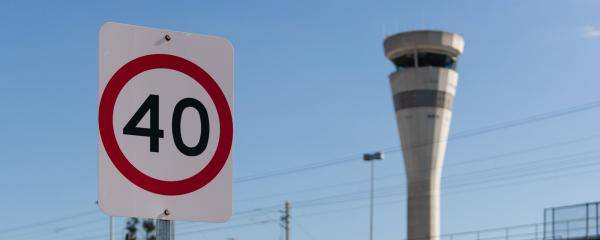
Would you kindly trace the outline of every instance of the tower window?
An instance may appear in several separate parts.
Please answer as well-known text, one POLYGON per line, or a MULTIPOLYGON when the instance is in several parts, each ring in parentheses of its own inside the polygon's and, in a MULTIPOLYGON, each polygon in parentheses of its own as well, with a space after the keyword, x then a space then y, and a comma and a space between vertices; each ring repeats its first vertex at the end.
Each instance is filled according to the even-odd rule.
POLYGON ((402 55, 399 57, 394 59, 393 62, 394 64, 397 68, 399 70, 406 68, 411 68, 415 67, 414 54, 404 54, 406 55, 402 55))
POLYGON ((397 70, 401 70, 406 68, 423 67, 438 67, 450 69, 456 69, 456 58, 445 54, 440 53, 426 52, 418 52, 415 59, 415 53, 405 54, 398 57, 393 60, 394 65, 397 67, 397 70))
POLYGON ((418 90, 412 90, 404 92, 397 93, 393 96, 394 100, 394 104, 397 111, 408 108, 423 107, 432 107, 450 109, 452 108, 453 95, 446 92, 442 91, 427 89, 420 89, 418 90))
POLYGON ((421 67, 425 67, 429 66, 436 67, 441 67, 451 69, 455 69, 455 59, 450 56, 444 54, 434 53, 433 53, 422 52, 418 53, 418 66, 421 67))

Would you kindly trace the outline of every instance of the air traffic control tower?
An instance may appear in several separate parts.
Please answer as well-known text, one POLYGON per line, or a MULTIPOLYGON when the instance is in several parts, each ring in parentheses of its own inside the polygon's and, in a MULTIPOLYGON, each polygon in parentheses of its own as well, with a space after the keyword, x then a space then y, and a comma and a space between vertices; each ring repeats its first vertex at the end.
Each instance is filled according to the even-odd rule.
POLYGON ((455 95, 458 77, 456 66, 458 56, 463 52, 464 40, 462 36, 454 33, 439 31, 413 31, 400 33, 387 37, 384 42, 384 49, 386 57, 393 62, 397 70, 389 75, 405 166, 408 186, 407 227, 407 240, 422 240, 439 239, 440 231, 440 188, 441 174, 445 153, 452 112, 453 99, 455 95))

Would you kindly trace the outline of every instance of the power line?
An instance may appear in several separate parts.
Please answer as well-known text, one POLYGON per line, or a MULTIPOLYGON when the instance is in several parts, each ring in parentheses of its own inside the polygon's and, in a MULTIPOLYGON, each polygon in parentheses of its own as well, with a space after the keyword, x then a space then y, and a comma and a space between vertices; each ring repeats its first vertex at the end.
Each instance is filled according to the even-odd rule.
POLYGON ((272 177, 284 175, 316 169, 326 167, 347 163, 353 161, 357 159, 356 155, 351 156, 334 160, 327 161, 308 164, 291 168, 284 169, 271 171, 259 174, 252 175, 238 178, 234 180, 234 183, 241 183, 272 177))
POLYGON ((202 232, 217 231, 244 227, 257 225, 261 225, 269 223, 276 222, 276 220, 264 220, 266 221, 262 221, 244 224, 239 224, 237 225, 220 227, 208 228, 197 230, 179 233, 176 235, 179 236, 201 233, 202 232))
POLYGON ((484 127, 477 129, 464 131, 452 136, 452 139, 456 139, 468 137, 476 135, 482 134, 500 129, 504 129, 518 126, 526 124, 559 117, 571 114, 580 112, 591 109, 600 107, 600 101, 593 101, 583 104, 581 104, 566 108, 548 112, 534 115, 525 118, 504 122, 494 124, 484 127))
MULTIPOLYGON (((589 136, 558 142, 527 148, 517 150, 493 155, 454 163, 445 164, 444 168, 446 169, 460 166, 468 164, 478 163, 514 156, 546 149, 551 149, 592 140, 600 138, 600 134, 595 134, 589 136)), ((371 180, 368 178, 349 181, 339 183, 316 187, 302 189, 302 190, 282 192, 282 193, 271 194, 255 197, 238 200, 237 202, 249 201, 293 194, 323 190, 343 186, 355 185, 367 183, 371 180)), ((405 176, 404 172, 399 174, 392 174, 375 178, 379 180, 395 177, 405 176)), ((427 171, 430 169, 415 169, 412 171, 427 171)), ((582 155, 586 153, 578 153, 582 155)), ((591 152, 597 152, 596 150, 591 152)))
MULTIPOLYGON (((585 151, 587 152, 582 152, 555 157, 549 158, 540 159, 533 161, 523 162, 525 163, 514 164, 480 170, 470 172, 456 175, 457 176, 445 176, 444 179, 455 177, 461 177, 470 175, 474 174, 478 174, 494 170, 509 168, 514 168, 515 166, 519 166, 530 165, 534 163, 540 163, 538 162, 548 163, 548 161, 555 159, 560 159, 576 157, 598 152, 599 151, 585 151)), ((319 201, 328 200, 336 198, 345 197, 345 196, 349 197, 353 196, 357 194, 361 194, 363 192, 357 192, 342 194, 320 198, 302 201, 301 200, 300 204, 308 204, 308 201, 319 201)), ((267 210, 273 208, 278 207, 278 205, 274 205, 268 207, 258 208, 250 210, 237 212, 236 216, 240 215, 249 214, 255 214, 259 211, 267 210)), ((395 188, 402 189, 400 185, 396 185, 385 188, 395 188)), ((500 175, 501 178, 505 178, 504 176, 500 175)), ((478 183, 482 182, 479 178, 478 183)), ((381 192, 381 189, 378 189, 378 192, 381 192)), ((511 173, 515 173, 513 170, 511 173)), ((587 164, 583 167, 588 166, 587 164)), ((310 204, 315 205, 316 203, 310 204)), ((580 165, 576 167, 581 167, 580 165)))
MULTIPOLYGON (((529 240, 540 239, 538 235, 541 234, 546 234, 542 231, 543 222, 537 222, 539 223, 534 223, 492 228, 482 229, 478 230, 449 233, 443 234, 436 237, 442 239, 453 239, 462 236, 461 239, 465 239, 464 236, 473 236, 469 239, 487 240, 498 239, 509 239, 513 238, 525 240, 523 237, 528 236, 537 236, 529 240), (496 233, 497 235, 490 236, 490 233, 496 233), (524 232, 523 229, 532 231, 530 232, 524 232), (481 238, 482 235, 489 237, 481 238), (518 229, 520 231, 514 231, 518 229)), ((344 209, 336 209, 336 211, 321 212, 314 214, 304 214, 297 217, 309 217, 338 212, 337 210, 352 210, 349 208, 344 209)), ((578 227, 556 230, 560 232, 575 232, 586 229, 589 227, 578 227)), ((586 218, 570 219, 558 222, 559 225, 567 222, 580 222, 589 221, 589 218, 585 217, 586 218)), ((400 201, 393 201, 387 202, 384 204, 394 204, 402 202, 400 201)), ((367 207, 366 205, 361 207, 367 207)), ((409 240, 408 238, 403 240, 409 240)), ((424 238, 419 240, 424 240, 424 238)))
MULTIPOLYGON (((258 225, 262 225, 267 223, 276 222, 272 220, 264 220, 266 221, 252 222, 253 223, 240 224, 231 226, 227 226, 210 228, 206 228, 198 230, 189 231, 185 232, 177 233, 177 236, 182 236, 192 234, 197 234, 205 232, 216 231, 226 230, 231 229, 251 226, 258 225)), ((83 237, 79 237, 68 239, 65 240, 90 240, 108 237, 108 234, 97 234, 95 235, 88 235, 83 237)))
POLYGON ((58 222, 65 221, 82 217, 94 214, 96 214, 99 212, 96 210, 91 210, 93 211, 89 211, 81 212, 71 215, 61 217, 49 220, 42 221, 34 223, 18 226, 1 230, 0 231, 0 235, 21 230, 26 229, 34 228, 50 224, 54 224, 58 222))
MULTIPOLYGON (((516 163, 518 164, 510 164, 472 171, 464 173, 456 174, 442 177, 442 180, 446 181, 457 178, 483 174, 481 173, 486 173, 499 170, 512 169, 509 174, 519 173, 514 169, 518 167, 529 166, 534 165, 534 166, 534 170, 539 170, 542 168, 535 166, 535 164, 541 163, 545 164, 552 163, 564 163, 562 162, 570 163, 572 158, 585 156, 591 154, 600 153, 600 150, 589 150, 591 151, 586 151, 545 158, 543 158, 531 161, 516 163), (556 160, 564 160, 560 161, 556 162, 556 160), (570 161, 564 161, 565 159, 570 161)), ((357 191, 349 193, 341 194, 337 194, 330 196, 323 197, 315 199, 310 199, 310 201, 314 201, 324 199, 329 199, 333 197, 339 198, 345 196, 353 196, 353 195, 366 193, 366 191, 357 191)), ((399 184, 385 188, 403 189, 404 184, 399 184)), ((382 188, 379 188, 377 192, 381 192, 382 188)), ((485 177, 494 176, 489 174, 485 177)), ((394 175, 390 175, 385 177, 395 176, 394 175)), ((575 163, 581 163, 580 161, 575 163)), ((499 174, 502 176, 502 173, 499 174)))
MULTIPOLYGON (((277 212, 278 210, 274 208, 276 208, 280 206, 278 205, 273 205, 265 207, 252 209, 238 212, 234 213, 231 220, 226 221, 229 223, 239 221, 246 219, 252 219, 252 217, 261 216, 265 216, 266 213, 277 212)), ((193 229, 199 227, 204 227, 212 224, 210 223, 201 223, 189 222, 188 224, 181 227, 179 227, 175 228, 179 230, 186 229, 193 229)), ((274 219, 270 219, 268 220, 272 220, 274 219)))
POLYGON ((294 225, 298 227, 298 229, 299 229, 307 236, 311 239, 314 240, 316 240, 316 237, 311 233, 302 225, 297 221, 294 221, 294 225))
POLYGON ((10 234, 4 236, 6 237, 10 236, 11 239, 17 239, 15 238, 24 239, 29 239, 34 238, 39 239, 39 235, 55 235, 64 233, 70 230, 77 229, 79 230, 87 228, 91 226, 96 227, 88 224, 99 222, 108 219, 104 215, 103 217, 94 219, 77 222, 73 224, 69 225, 61 226, 60 225, 49 228, 42 229, 38 229, 38 231, 22 232, 12 232, 18 235, 10 234))
MULTIPOLYGON (((600 101, 596 101, 578 105, 572 107, 535 115, 520 119, 495 124, 458 133, 449 137, 447 141, 479 135, 499 130, 518 126, 540 121, 559 117, 595 108, 600 107, 600 101)), ((277 170, 254 175, 247 176, 236 179, 235 182, 239 183, 251 181, 294 173, 306 171, 314 169, 332 166, 357 160, 361 156, 352 155, 356 157, 352 157, 342 158, 334 160, 309 164, 286 169, 277 170)), ((55 223, 72 219, 92 214, 98 211, 93 210, 55 219, 0 230, 0 234, 4 234, 8 233, 55 223)), ((393 151, 408 150, 396 147, 394 147, 384 151, 391 152, 393 151)))
MULTIPOLYGON (((300 208, 314 205, 318 206, 322 203, 331 203, 329 202, 337 203, 341 201, 335 201, 336 198, 348 197, 352 197, 358 195, 363 195, 367 193, 367 191, 357 191, 352 193, 339 194, 323 197, 296 202, 297 208, 300 208)), ((538 175, 542 175, 553 172, 559 170, 563 170, 576 169, 600 165, 600 162, 596 161, 589 164, 580 164, 575 166, 571 166, 560 168, 554 169, 550 169, 550 171, 541 171, 536 174, 532 174, 528 172, 522 173, 514 177, 529 177, 538 175)), ((447 185, 443 185, 443 189, 463 187, 464 186, 475 185, 492 182, 506 180, 507 176, 499 175, 495 178, 487 179, 488 180, 477 179, 477 181, 470 183, 469 182, 465 183, 452 185, 449 188, 447 185)), ((390 186, 383 188, 391 189, 395 189, 395 191, 404 191, 405 189, 404 184, 399 184, 397 185, 390 186)), ((352 199, 359 200, 366 199, 368 196, 365 195, 361 197, 352 199)), ((520 172, 510 171, 509 174, 519 173, 520 172)), ((379 188, 377 192, 381 193, 382 188, 379 188)))
MULTIPOLYGON (((540 181, 572 176, 572 172, 563 174, 542 177, 534 178, 526 178, 519 181, 515 181, 508 183, 499 184, 490 186, 486 186, 459 191, 444 192, 443 195, 454 194, 458 193, 471 192, 481 190, 486 190, 509 186, 514 186, 515 184, 536 182, 540 181)), ((317 215, 321 215, 327 213, 339 212, 344 211, 355 209, 357 207, 348 208, 338 209, 331 211, 325 212, 321 212, 314 214, 301 214, 296 217, 303 217, 317 215)), ((337 203, 341 203, 342 201, 336 201, 338 202, 333 202, 313 204, 308 206, 301 206, 297 208, 304 208, 318 206, 323 206, 337 203)), ((405 201, 407 199, 400 199, 402 200, 390 201, 376 204, 377 206, 395 204, 400 203, 405 201)), ((192 234, 197 232, 201 232, 213 230, 213 229, 209 228, 185 233, 186 234, 192 234)), ((578 174, 597 173, 597 170, 586 171, 581 171, 577 172, 578 174)), ((213 228, 216 230, 220 230, 234 228, 237 226, 232 226, 230 227, 225 227, 213 228)), ((343 202, 347 202, 354 201, 362 199, 351 199, 349 200, 344 200, 343 202)), ((403 196, 401 195, 396 194, 392 195, 385 196, 383 197, 396 196, 403 196)), ((255 225, 252 223, 250 224, 242 224, 239 226, 255 225)), ((264 222, 274 222, 273 220, 263 221, 264 222)))
POLYGON ((89 235, 87 236, 74 238, 70 239, 65 239, 68 240, 90 240, 102 238, 108 238, 109 236, 109 234, 105 233, 103 234, 89 235))
POLYGON ((444 167, 453 167, 473 163, 478 163, 497 159, 512 156, 533 152, 546 149, 554 149, 554 148, 588 141, 600 138, 600 134, 594 134, 588 136, 569 140, 565 141, 552 143, 514 151, 503 153, 481 158, 477 158, 459 162, 446 164, 444 167))
MULTIPOLYGON (((506 183, 485 186, 458 191, 443 192, 441 195, 445 196, 451 194, 473 192, 481 190, 487 190, 494 189, 511 186, 515 186, 517 184, 530 183, 542 181, 551 180, 567 177, 572 177, 574 173, 581 175, 586 174, 594 173, 598 173, 597 169, 592 170, 581 171, 549 176, 534 178, 527 178, 517 181, 506 183)), ((346 199, 341 200, 310 204, 297 207, 301 209, 303 208, 320 207, 329 205, 349 202, 353 202, 368 199, 365 197, 360 198, 346 199)), ((392 197, 405 196, 400 192, 390 192, 389 194, 376 196, 377 199, 380 199, 392 197)), ((404 198, 398 201, 390 201, 383 205, 405 202, 407 198, 404 198)), ((442 190, 455 190, 451 187, 446 187, 442 190)), ((344 208, 339 211, 350 210, 355 208, 344 208)), ((376 203, 376 206, 380 206, 380 203, 376 203)), ((300 216, 307 216, 307 214, 299 215, 300 216)), ((314 214, 316 215, 321 213, 321 212, 314 214)), ((469 184, 464 184, 465 187, 469 184)), ((336 210, 331 212, 337 212, 336 210)))
MULTIPOLYGON (((533 163, 542 162, 547 163, 548 160, 570 158, 584 155, 597 152, 599 151, 587 151, 578 153, 565 155, 557 157, 541 159, 533 161, 530 161, 523 163, 507 165, 499 167, 470 172, 466 174, 461 174, 456 176, 463 176, 471 174, 477 174, 483 172, 505 168, 525 165, 529 165, 533 163)), ((236 215, 240 215, 256 213, 256 212, 270 209, 278 206, 275 204, 274 206, 258 208, 250 210, 242 211, 236 213, 236 215)), ((344 194, 332 196, 338 198, 345 195, 350 196, 357 193, 352 193, 348 194, 344 194)), ((321 200, 327 200, 327 198, 331 198, 331 195, 328 197, 308 200, 310 201, 321 200)), ((316 205, 329 204, 330 202, 324 203, 314 203, 309 205, 316 205)), ((582 166, 576 166, 577 168, 589 166, 591 164, 587 164, 582 166)), ((300 204, 306 204, 307 201, 301 201, 300 204)), ((67 228, 75 226, 76 225, 72 225, 65 227, 61 228, 67 228)), ((477 183, 481 184, 483 182, 478 179, 477 183)), ((503 180, 506 177, 501 176, 503 179, 499 180, 503 180)), ((492 178, 492 182, 497 180, 493 179, 492 178)), ((491 180, 483 181, 484 182, 488 182, 491 180)), ((555 171, 554 168, 550 170, 555 171)), ((390 186, 395 188, 396 186, 390 186)), ((468 184, 462 184, 465 185, 470 185, 468 184)), ((528 176, 532 175, 526 174, 528 176)), ((456 185, 452 187, 457 187, 456 185)), ((360 200, 359 198, 355 200, 360 200)))
MULTIPOLYGON (((469 130, 462 131, 452 135, 445 141, 450 141, 484 134, 500 130, 519 126, 554 118, 556 118, 600 107, 600 100, 591 102, 557 110, 534 115, 519 119, 493 124, 486 126, 469 130)), ((285 169, 275 170, 254 175, 244 176, 234 180, 234 183, 242 183, 267 178, 307 171, 315 169, 337 165, 345 163, 354 162, 362 157, 360 154, 356 154, 343 158, 327 161, 312 163, 285 169)), ((383 152, 392 152, 405 151, 411 149, 427 146, 433 144, 440 143, 443 141, 439 141, 430 143, 411 146, 407 148, 397 147, 391 147, 382 149, 383 152)))
MULTIPOLYGON (((541 180, 554 179, 561 177, 571 176, 572 172, 567 174, 557 175, 531 179, 526 178, 520 181, 491 186, 485 186, 481 188, 469 189, 465 191, 446 192, 442 195, 446 195, 450 193, 469 192, 475 191, 479 189, 491 189, 501 187, 509 186, 513 186, 517 183, 525 182, 529 183, 541 180)), ((276 222, 273 220, 268 220, 246 224, 242 224, 231 226, 220 227, 212 228, 208 228, 184 232, 177 235, 185 235, 203 232, 212 231, 231 229, 241 227, 260 224, 264 224, 270 222, 276 222)), ((347 202, 354 201, 362 199, 349 199, 341 201, 333 202, 315 203, 308 205, 299 206, 298 208, 304 208, 309 207, 329 205, 335 203, 347 202)), ((95 235, 79 238, 69 240, 95 239, 108 236, 105 234, 100 235, 95 235)), ((594 171, 577 172, 580 174, 589 173, 594 173, 598 170, 592 170, 594 171)), ((464 186, 471 185, 473 184, 468 183, 466 184, 461 184, 464 186)), ((392 196, 399 196, 396 194, 392 195, 388 195, 383 197, 392 196)), ((266 209, 270 207, 264 207, 262 208, 256 208, 259 209, 266 209)), ((253 210, 242 211, 245 212, 251 212, 255 210, 253 210)), ((528 176, 534 176, 539 175, 539 173, 535 175, 525 175, 528 176)), ((576 166, 577 169, 583 166, 576 166)), ((458 186, 452 186, 452 188, 456 188, 458 186)), ((405 201, 404 200, 398 201, 400 202, 405 201)), ((299 215, 302 216, 308 216, 306 215, 299 215)), ((378 198, 382 198, 379 195, 378 198)), ((303 204, 300 201, 299 204, 303 204)), ((379 202, 377 205, 381 205, 379 202)), ((446 190, 447 188, 443 188, 446 190)))

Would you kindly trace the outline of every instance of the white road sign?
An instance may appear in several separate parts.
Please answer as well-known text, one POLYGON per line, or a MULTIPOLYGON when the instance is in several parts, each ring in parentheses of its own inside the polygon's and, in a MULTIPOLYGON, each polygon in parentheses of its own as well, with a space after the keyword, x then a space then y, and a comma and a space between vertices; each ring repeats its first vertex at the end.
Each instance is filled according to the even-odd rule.
POLYGON ((232 188, 231 155, 233 136, 233 46, 224 38, 114 23, 106 23, 101 27, 99 36, 99 206, 108 215, 177 220, 223 222, 231 216, 232 188))

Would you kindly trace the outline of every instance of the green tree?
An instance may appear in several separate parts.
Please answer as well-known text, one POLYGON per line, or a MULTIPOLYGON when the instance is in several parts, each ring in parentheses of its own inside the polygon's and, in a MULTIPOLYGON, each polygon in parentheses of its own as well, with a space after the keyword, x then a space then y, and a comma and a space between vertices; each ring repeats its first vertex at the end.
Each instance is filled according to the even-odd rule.
POLYGON ((142 226, 145 232, 145 236, 146 240, 156 240, 156 228, 155 221, 152 219, 145 219, 142 224, 142 226))
POLYGON ((130 217, 126 223, 126 227, 124 228, 128 231, 127 232, 125 236, 125 240, 137 240, 137 225, 139 222, 140 221, 136 218, 132 218, 134 217, 131 218, 130 217))

